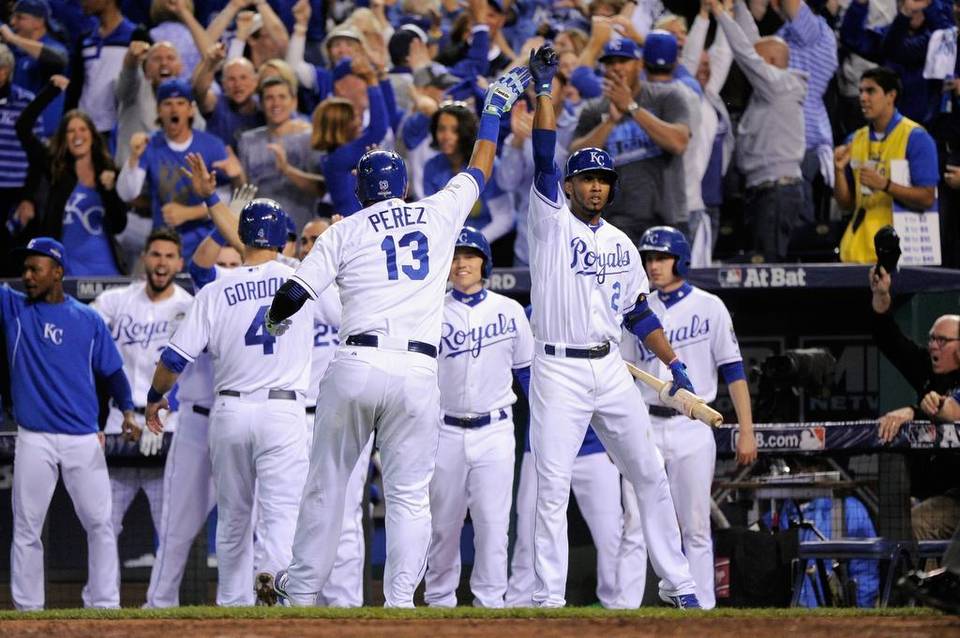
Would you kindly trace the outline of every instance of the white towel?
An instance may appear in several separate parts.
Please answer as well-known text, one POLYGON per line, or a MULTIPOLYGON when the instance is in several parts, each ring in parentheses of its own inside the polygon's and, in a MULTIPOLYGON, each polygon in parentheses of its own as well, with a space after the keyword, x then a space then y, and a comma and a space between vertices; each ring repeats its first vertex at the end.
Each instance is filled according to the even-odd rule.
POLYGON ((949 76, 953 76, 956 64, 957 50, 957 27, 952 27, 934 31, 929 41, 923 75, 924 79, 933 79, 942 80, 949 76))

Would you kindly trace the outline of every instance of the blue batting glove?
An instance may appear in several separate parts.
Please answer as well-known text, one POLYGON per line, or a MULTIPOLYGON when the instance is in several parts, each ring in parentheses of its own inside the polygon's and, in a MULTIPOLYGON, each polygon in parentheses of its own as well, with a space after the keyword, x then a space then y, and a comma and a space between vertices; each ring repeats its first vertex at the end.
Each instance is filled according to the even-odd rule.
POLYGON ((685 364, 677 358, 672 361, 669 366, 673 377, 673 382, 669 392, 669 396, 674 396, 679 389, 684 389, 694 394, 694 387, 687 373, 685 364))
POLYGON ((515 102, 524 92, 531 79, 530 70, 525 66, 513 68, 490 85, 487 92, 483 108, 484 113, 501 117, 510 110, 515 102))
POLYGON ((549 44, 545 44, 535 51, 531 51, 529 62, 529 68, 533 81, 538 96, 543 95, 550 95, 552 92, 552 81, 558 69, 558 54, 549 44))

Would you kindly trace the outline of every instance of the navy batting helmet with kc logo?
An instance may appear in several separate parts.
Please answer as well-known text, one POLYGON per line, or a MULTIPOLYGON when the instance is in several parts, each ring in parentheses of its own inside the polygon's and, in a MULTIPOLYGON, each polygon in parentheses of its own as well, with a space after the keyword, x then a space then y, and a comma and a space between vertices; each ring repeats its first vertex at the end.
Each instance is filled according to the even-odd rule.
POLYGON ((612 158, 605 150, 594 147, 587 147, 574 152, 568 158, 565 165, 564 181, 568 180, 579 174, 594 171, 606 174, 610 179, 610 192, 607 202, 608 206, 613 200, 617 190, 618 176, 616 172, 612 158))
POLYGON ((474 249, 480 252, 483 256, 484 262, 481 275, 484 279, 488 279, 492 271, 492 255, 490 246, 487 240, 480 231, 473 227, 466 226, 462 228, 455 246, 457 248, 465 247, 474 249))
POLYGON ((677 229, 669 226, 656 226, 648 229, 644 232, 639 242, 638 249, 641 255, 648 252, 664 253, 675 257, 674 272, 678 277, 685 278, 691 266, 691 250, 690 245, 683 233, 677 229))
POLYGON ((244 206, 240 214, 238 233, 241 240, 245 245, 257 248, 283 248, 287 240, 287 215, 276 201, 268 198, 258 198, 251 201, 244 206))
POLYGON ((403 159, 397 154, 391 151, 373 150, 364 154, 357 164, 356 173, 357 184, 356 189, 356 195, 361 204, 365 206, 376 202, 394 198, 405 198, 407 183, 407 171, 403 159))

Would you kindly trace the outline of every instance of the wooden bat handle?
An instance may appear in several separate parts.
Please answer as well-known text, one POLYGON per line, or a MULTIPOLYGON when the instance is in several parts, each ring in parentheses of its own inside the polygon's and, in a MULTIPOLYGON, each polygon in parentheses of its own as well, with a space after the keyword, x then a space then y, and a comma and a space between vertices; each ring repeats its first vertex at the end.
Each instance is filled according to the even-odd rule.
MULTIPOLYGON (((704 400, 688 391, 680 389, 676 394, 674 398, 684 406, 683 412, 693 418, 713 427, 721 425, 723 421, 722 415, 708 405, 704 400)), ((664 381, 638 368, 629 362, 625 362, 630 374, 650 387, 659 395, 670 387, 670 382, 664 381)))

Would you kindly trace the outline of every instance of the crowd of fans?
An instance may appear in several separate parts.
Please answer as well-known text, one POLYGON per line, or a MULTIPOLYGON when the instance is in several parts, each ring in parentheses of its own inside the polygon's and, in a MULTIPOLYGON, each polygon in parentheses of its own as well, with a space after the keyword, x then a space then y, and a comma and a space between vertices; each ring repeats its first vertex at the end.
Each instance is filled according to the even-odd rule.
MULTIPOLYGON (((300 229, 315 217, 352 214, 359 209, 352 169, 363 152, 373 146, 399 150, 408 161, 411 201, 433 193, 465 165, 477 132, 477 113, 489 77, 526 61, 530 51, 550 39, 561 57, 554 88, 558 125, 558 162, 580 147, 602 146, 614 156, 620 189, 605 216, 636 240, 650 225, 669 224, 684 229, 693 244, 695 267, 723 259, 776 261, 806 259, 874 262, 873 233, 891 221, 893 209, 940 213, 943 264, 960 267, 960 157, 960 82, 957 71, 958 7, 943 0, 704 0, 700 3, 652 0, 119 0, 8 0, 0 8, 0 199, 2 254, 38 235, 54 236, 67 246, 69 275, 127 275, 152 228, 168 224, 181 232, 186 260, 213 227, 205 206, 191 191, 182 169, 187 153, 198 153, 213 168, 224 193, 247 182, 281 203, 300 229)), ((495 174, 468 220, 493 243, 496 266, 527 264, 526 213, 533 172, 530 105, 521 101, 504 124, 495 174)), ((19 264, 2 263, 3 275, 15 274, 19 264)))

